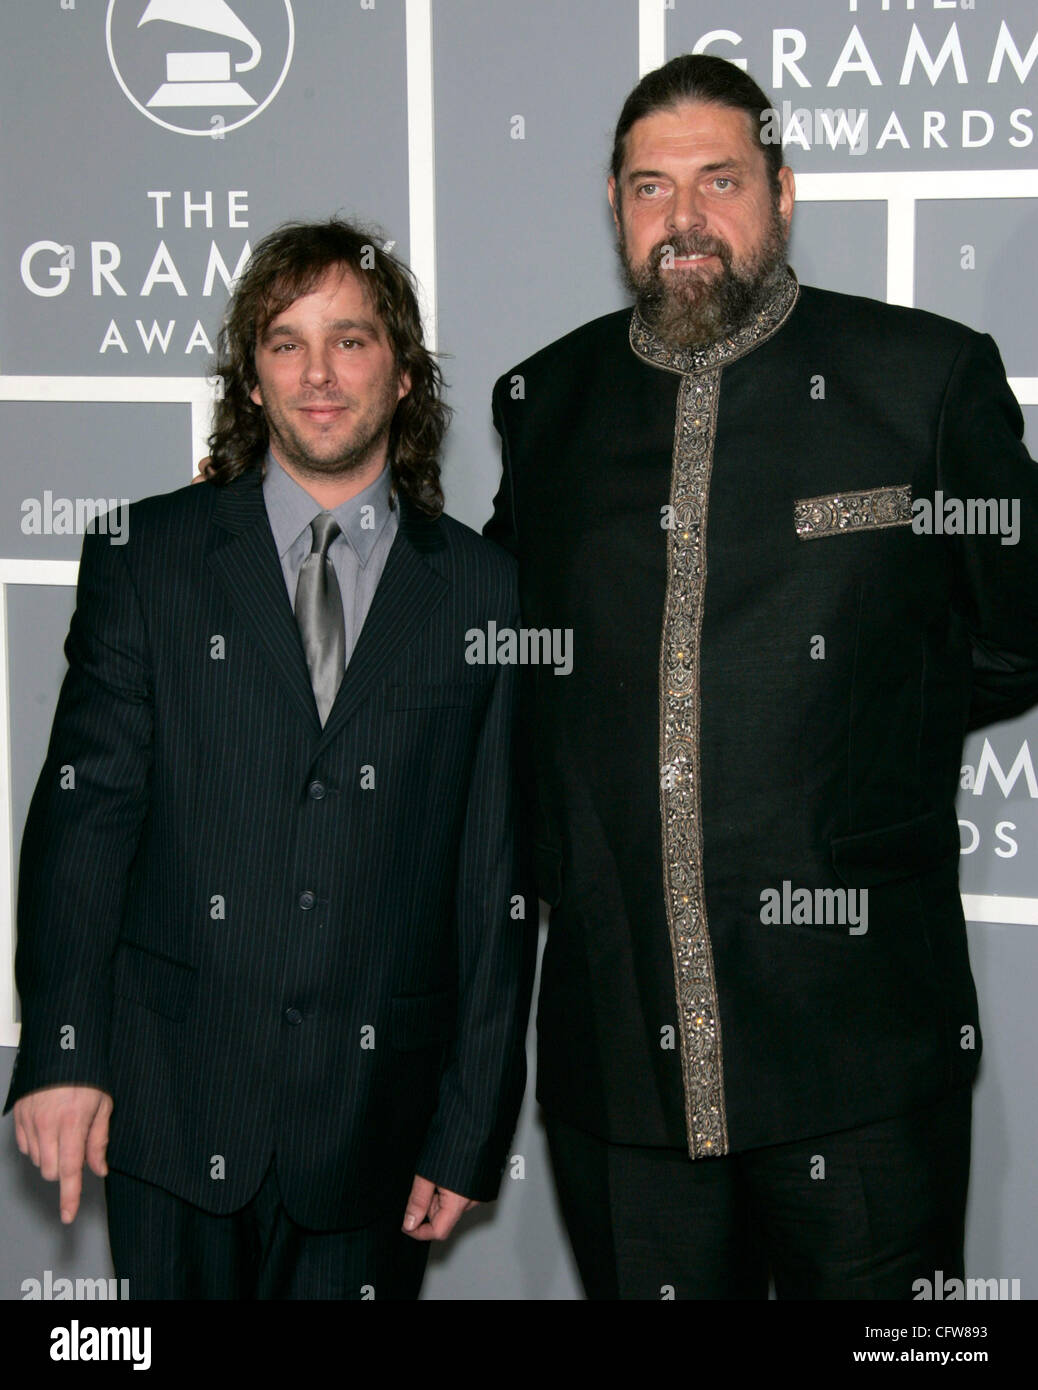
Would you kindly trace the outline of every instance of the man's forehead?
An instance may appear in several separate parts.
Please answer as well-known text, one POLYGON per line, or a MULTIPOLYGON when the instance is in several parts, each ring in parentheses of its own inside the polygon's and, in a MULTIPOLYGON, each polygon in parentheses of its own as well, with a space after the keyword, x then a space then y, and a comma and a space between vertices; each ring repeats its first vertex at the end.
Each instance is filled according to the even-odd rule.
POLYGON ((334 310, 331 317, 341 317, 337 310, 344 305, 353 305, 378 332, 385 333, 369 285, 349 265, 334 265, 319 273, 313 281, 302 286, 293 295, 292 288, 286 285, 272 287, 265 324, 268 329, 282 319, 291 317, 292 313, 302 307, 308 309, 318 306, 322 300, 328 301, 329 308, 334 310))
POLYGON ((625 152, 625 172, 629 172, 645 153, 652 151, 678 158, 702 158, 712 160, 720 156, 750 162, 764 158, 751 114, 743 109, 702 102, 688 102, 651 112, 634 123, 628 133, 625 152))

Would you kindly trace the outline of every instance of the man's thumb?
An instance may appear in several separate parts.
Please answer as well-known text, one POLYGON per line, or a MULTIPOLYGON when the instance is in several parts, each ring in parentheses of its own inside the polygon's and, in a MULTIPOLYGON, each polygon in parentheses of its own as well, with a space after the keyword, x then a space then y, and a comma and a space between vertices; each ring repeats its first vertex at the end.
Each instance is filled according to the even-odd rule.
POLYGON ((425 1218, 428 1212, 435 1189, 435 1183, 416 1175, 407 1203, 403 1224, 403 1230, 410 1232, 417 1228, 425 1218))

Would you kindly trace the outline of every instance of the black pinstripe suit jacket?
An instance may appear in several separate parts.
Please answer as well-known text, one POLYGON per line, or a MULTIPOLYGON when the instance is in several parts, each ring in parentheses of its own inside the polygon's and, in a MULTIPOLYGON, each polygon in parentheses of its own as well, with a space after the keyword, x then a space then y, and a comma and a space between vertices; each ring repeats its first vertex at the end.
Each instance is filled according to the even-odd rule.
POLYGON ((98 534, 85 537, 75 613, 66 645, 69 667, 22 843, 16 970, 23 1011, 22 1041, 7 1104, 40 1086, 81 1082, 113 1094, 109 1165, 162 1186, 214 1213, 235 1210, 257 1190, 273 1153, 287 1210, 301 1224, 320 1229, 363 1224, 400 1199, 415 1172, 479 1200, 495 1195, 524 1084, 524 1039, 537 913, 522 918, 513 796, 514 667, 466 665, 466 630, 517 624, 514 561, 449 516, 430 520, 403 503, 400 528, 332 712, 322 730, 263 501, 260 474, 254 469, 223 489, 201 485, 134 504, 124 547, 98 534))

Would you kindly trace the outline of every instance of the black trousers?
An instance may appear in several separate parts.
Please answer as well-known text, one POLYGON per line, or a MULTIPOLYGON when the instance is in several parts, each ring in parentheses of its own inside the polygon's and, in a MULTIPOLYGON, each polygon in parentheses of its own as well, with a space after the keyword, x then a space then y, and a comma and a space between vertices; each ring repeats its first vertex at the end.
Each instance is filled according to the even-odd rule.
POLYGON ((273 1161, 259 1192, 243 1208, 229 1215, 212 1215, 158 1187, 112 1170, 106 1180, 109 1237, 116 1277, 128 1279, 130 1299, 227 1300, 309 1299, 360 1300, 415 1300, 418 1295, 428 1257, 429 1243, 416 1241, 400 1231, 407 1195, 402 1193, 399 1208, 370 1226, 344 1231, 312 1231, 296 1225, 284 1210, 273 1161))
POLYGON ((548 1139, 561 1206, 587 1296, 591 1299, 767 1299, 770 1273, 779 1299, 912 1299, 915 1279, 963 1278, 964 1218, 970 1159, 971 1088, 965 1086, 936 1104, 909 1114, 815 1138, 692 1162, 683 1150, 611 1144, 546 1116, 548 1139))

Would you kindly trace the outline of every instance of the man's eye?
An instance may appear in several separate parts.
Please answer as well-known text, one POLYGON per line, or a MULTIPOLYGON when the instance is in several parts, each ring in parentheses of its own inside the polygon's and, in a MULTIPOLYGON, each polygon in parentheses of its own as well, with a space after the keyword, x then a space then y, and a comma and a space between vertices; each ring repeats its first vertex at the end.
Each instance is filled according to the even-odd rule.
POLYGON ((657 184, 647 183, 638 186, 636 191, 639 195, 643 195, 647 194, 651 196, 660 188, 657 184))
POLYGON ((339 346, 351 348, 363 346, 360 340, 351 339, 347 339, 339 340, 339 346))
POLYGON ((721 191, 726 191, 728 187, 733 186, 733 180, 726 176, 719 176, 713 181, 716 186, 726 185, 721 191))
POLYGON ((273 346, 272 351, 275 353, 282 353, 296 348, 294 343, 281 342, 273 346))

